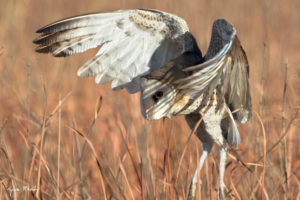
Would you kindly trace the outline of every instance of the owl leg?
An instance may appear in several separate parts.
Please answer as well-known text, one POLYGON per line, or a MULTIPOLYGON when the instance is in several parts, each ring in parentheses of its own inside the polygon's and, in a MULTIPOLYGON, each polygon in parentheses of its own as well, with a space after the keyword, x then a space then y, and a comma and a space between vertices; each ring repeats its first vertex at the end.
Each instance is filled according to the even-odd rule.
POLYGON ((224 175, 226 164, 226 149, 223 147, 219 147, 220 158, 219 167, 219 184, 218 195, 219 199, 225 199, 225 195, 227 195, 227 190, 226 186, 224 182, 224 175))
MULTIPOLYGON (((203 143, 202 148, 203 150, 200 159, 199 166, 200 170, 199 171, 201 170, 207 157, 210 152, 212 148, 213 144, 212 142, 206 142, 208 143, 203 143)), ((189 190, 188 199, 191 199, 195 197, 196 186, 198 181, 198 172, 197 168, 195 171, 189 187, 189 190)))

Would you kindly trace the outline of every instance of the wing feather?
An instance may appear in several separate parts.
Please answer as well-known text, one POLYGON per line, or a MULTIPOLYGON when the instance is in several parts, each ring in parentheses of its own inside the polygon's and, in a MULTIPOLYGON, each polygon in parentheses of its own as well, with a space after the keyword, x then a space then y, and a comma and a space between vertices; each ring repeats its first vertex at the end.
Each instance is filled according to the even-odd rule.
POLYGON ((238 110, 237 112, 233 114, 234 118, 241 123, 245 123, 250 119, 252 114, 251 109, 252 105, 251 100, 249 82, 249 67, 246 55, 242 47, 234 29, 231 24, 228 23, 224 20, 216 20, 216 23, 223 23, 232 29, 231 35, 221 35, 227 31, 214 30, 213 27, 212 41, 207 54, 211 58, 200 64, 183 69, 183 71, 191 73, 191 75, 175 80, 173 83, 180 92, 190 96, 190 97, 194 99, 200 96, 205 91, 209 90, 209 94, 211 94, 217 86, 221 86, 221 91, 225 98, 225 100, 231 111, 238 110), (221 48, 214 56, 215 47, 221 44, 221 48), (218 35, 213 35, 218 31, 218 35))
POLYGON ((185 52, 194 51, 201 56, 201 53, 193 37, 189 32, 188 26, 184 20, 177 16, 163 12, 151 10, 123 10, 115 12, 90 14, 74 17, 55 22, 38 30, 41 35, 33 42, 39 45, 35 51, 45 53, 52 53, 55 57, 68 56, 85 51, 91 48, 102 46, 97 54, 78 70, 78 76, 96 76, 95 81, 98 83, 104 83, 112 81, 112 89, 118 89, 126 87, 131 88, 130 91, 138 91, 138 86, 133 85, 139 83, 139 77, 157 69, 161 67, 171 60, 179 56, 185 52))
POLYGON ((133 12, 133 10, 130 11, 126 10, 120 10, 115 12, 107 13, 96 13, 84 15, 82 15, 61 20, 58 21, 41 28, 36 31, 38 33, 46 34, 58 32, 66 30, 75 29, 75 28, 91 26, 97 26, 103 24, 105 24, 112 21, 115 21, 116 18, 121 19, 124 15, 125 14, 129 12, 133 12))
POLYGON ((234 45, 230 54, 231 58, 232 58, 230 78, 225 95, 226 101, 229 106, 231 110, 235 110, 239 109, 239 111, 234 114, 235 119, 242 123, 246 122, 251 118, 252 114, 252 104, 250 92, 249 80, 249 66, 248 62, 247 57, 239 41, 238 37, 235 37, 234 45))
POLYGON ((193 72, 193 74, 184 78, 175 81, 174 83, 178 89, 184 93, 189 95, 193 98, 196 98, 202 94, 209 86, 211 93, 215 88, 220 78, 220 77, 224 72, 223 68, 227 62, 227 55, 230 50, 232 45, 232 41, 225 45, 215 57, 208 61, 201 64, 184 69, 184 71, 189 72, 193 72))

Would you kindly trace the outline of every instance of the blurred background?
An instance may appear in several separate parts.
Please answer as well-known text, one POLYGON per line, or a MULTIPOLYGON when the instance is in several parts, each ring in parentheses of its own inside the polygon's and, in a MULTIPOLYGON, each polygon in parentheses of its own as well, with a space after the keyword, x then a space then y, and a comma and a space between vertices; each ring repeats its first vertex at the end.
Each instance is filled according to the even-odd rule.
MULTIPOLYGON (((76 73, 77 69, 94 55, 95 50, 66 58, 59 58, 35 53, 33 39, 37 37, 35 30, 54 21, 71 16, 95 12, 105 12, 122 9, 147 8, 157 9, 176 14, 186 20, 204 55, 209 45, 212 23, 217 18, 225 18, 233 24, 247 54, 250 66, 250 81, 254 115, 246 125, 239 125, 242 141, 234 153, 228 158, 225 178, 225 182, 234 199, 300 199, 300 138, 299 134, 300 56, 300 1, 294 0, 241 1, 227 0, 218 1, 198 0, 181 1, 169 0, 116 0, 112 1, 102 0, 74 1, 2 0, 0 4, 0 94, 0 199, 151 199, 187 199, 189 182, 197 166, 201 152, 201 143, 195 135, 188 139, 191 132, 183 117, 174 117, 170 120, 145 121, 140 113, 139 94, 129 95, 126 91, 112 92, 109 85, 95 85, 93 78, 77 78, 76 73)), ((218 183, 218 151, 215 147, 207 160, 201 173, 201 181, 196 190, 196 199, 216 199, 218 183)))

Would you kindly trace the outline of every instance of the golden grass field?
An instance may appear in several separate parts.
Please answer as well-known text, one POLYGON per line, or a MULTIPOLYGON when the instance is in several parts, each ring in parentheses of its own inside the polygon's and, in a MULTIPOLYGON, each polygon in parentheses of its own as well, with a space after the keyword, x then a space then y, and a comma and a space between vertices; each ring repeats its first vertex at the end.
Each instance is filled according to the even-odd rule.
MULTIPOLYGON (((191 132, 183 117, 175 117, 171 120, 145 121, 140 113, 139 94, 129 95, 126 91, 112 92, 109 85, 95 85, 93 78, 86 79, 76 77, 76 70, 94 54, 94 50, 64 59, 35 53, 32 41, 37 35, 35 31, 48 23, 70 16, 94 12, 104 12, 121 9, 140 8, 152 8, 174 13, 186 19, 204 55, 209 44, 212 24, 215 18, 224 18, 233 23, 248 57, 250 68, 250 79, 253 108, 253 117, 246 125, 239 125, 242 141, 236 150, 236 155, 250 170, 235 160, 234 156, 228 158, 225 179, 225 183, 233 195, 232 199, 300 199, 300 137, 299 133, 300 119, 299 109, 300 101, 300 1, 295 0, 215 1, 193 0, 186 1, 106 0, 73 1, 1 0, 0 5, 0 172, 0 199, 179 199, 187 199, 188 186, 201 154, 201 143, 195 135, 188 139, 191 132)), ((218 152, 215 147, 207 160, 201 173, 201 183, 197 189, 197 199, 216 199, 218 182, 218 152)))

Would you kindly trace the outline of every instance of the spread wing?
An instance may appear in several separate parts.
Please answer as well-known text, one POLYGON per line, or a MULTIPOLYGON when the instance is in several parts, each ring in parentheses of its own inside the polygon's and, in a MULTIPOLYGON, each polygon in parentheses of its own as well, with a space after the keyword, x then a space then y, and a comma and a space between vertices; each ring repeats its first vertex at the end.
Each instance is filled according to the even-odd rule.
POLYGON ((201 95, 204 91, 209 90, 211 94, 214 89, 219 85, 225 98, 227 104, 232 111, 238 109, 240 110, 234 114, 234 118, 240 122, 245 123, 250 119, 252 114, 251 109, 252 106, 248 79, 249 77, 249 67, 246 55, 236 34, 235 28, 231 27, 231 32, 226 29, 222 29, 217 31, 213 29, 212 40, 206 56, 211 57, 201 64, 183 69, 183 71, 190 72, 192 74, 184 78, 179 79, 173 82, 174 86, 183 93, 192 97, 192 98, 196 98, 201 95), (219 48, 218 45, 221 46, 219 51, 215 55, 214 51, 219 48), (223 35, 224 31, 227 35, 223 35), (223 41, 220 43, 220 38, 223 41))
POLYGON ((240 109, 238 112, 234 113, 235 119, 242 123, 246 122, 251 118, 252 114, 252 104, 250 92, 249 81, 248 82, 249 76, 249 67, 247 57, 240 43, 239 39, 236 36, 235 38, 232 49, 230 53, 231 60, 228 64, 229 71, 228 76, 229 74, 229 81, 226 87, 225 98, 227 103, 232 111, 235 110, 240 109))
POLYGON ((126 87, 130 93, 139 91, 139 77, 154 71, 185 52, 196 52, 201 57, 201 53, 186 23, 182 18, 168 13, 152 10, 121 10, 116 12, 106 13, 90 14, 66 19, 53 23, 38 30, 37 33, 42 34, 33 42, 39 45, 36 49, 37 52, 44 53, 52 53, 53 56, 60 57, 68 56, 85 51, 91 48, 102 46, 97 54, 79 69, 77 74, 82 77, 95 76, 96 83, 100 84, 112 81, 112 89, 120 89, 126 87))

